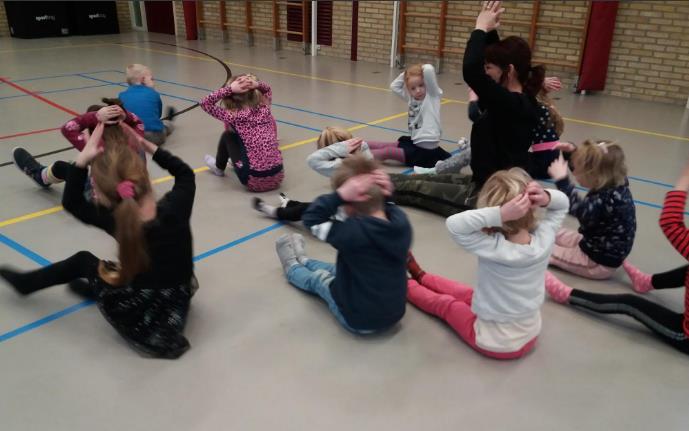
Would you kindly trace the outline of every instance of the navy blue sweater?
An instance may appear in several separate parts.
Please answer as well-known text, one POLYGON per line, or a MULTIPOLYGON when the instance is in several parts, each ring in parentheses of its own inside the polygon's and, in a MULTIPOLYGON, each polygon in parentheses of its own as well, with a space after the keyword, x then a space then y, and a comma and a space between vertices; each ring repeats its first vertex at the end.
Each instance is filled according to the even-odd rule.
POLYGON ((354 216, 342 221, 332 219, 344 202, 336 192, 318 197, 310 206, 302 216, 303 224, 338 250, 336 269, 336 276, 330 287, 332 295, 346 321, 352 328, 362 330, 377 330, 391 326, 403 317, 405 310, 407 284, 406 261, 412 238, 412 229, 405 213, 393 204, 386 204, 385 209, 388 221, 368 216, 354 216))
POLYGON ((569 179, 565 178, 556 182, 557 188, 569 196, 570 204, 570 214, 576 217, 580 224, 579 231, 583 236, 579 246, 586 255, 598 264, 615 268, 621 266, 623 262, 631 251, 635 237, 636 227, 635 205, 628 184, 588 192, 584 197, 580 196, 569 179))

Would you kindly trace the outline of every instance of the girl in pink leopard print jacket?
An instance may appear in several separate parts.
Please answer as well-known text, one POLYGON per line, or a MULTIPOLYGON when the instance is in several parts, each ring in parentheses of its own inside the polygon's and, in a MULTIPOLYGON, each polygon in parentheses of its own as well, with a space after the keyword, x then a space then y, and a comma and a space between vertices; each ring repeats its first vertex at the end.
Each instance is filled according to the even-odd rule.
POLYGON ((229 159, 231 160, 236 174, 242 184, 253 192, 261 192, 273 190, 279 187, 284 177, 281 152, 278 147, 277 131, 270 107, 272 93, 269 85, 249 75, 240 75, 232 78, 227 86, 215 91, 202 99, 200 105, 204 111, 225 123, 226 130, 221 137, 215 158, 207 154, 204 159, 210 170, 214 175, 223 176, 229 159), (224 108, 217 105, 220 100, 223 100, 224 108))

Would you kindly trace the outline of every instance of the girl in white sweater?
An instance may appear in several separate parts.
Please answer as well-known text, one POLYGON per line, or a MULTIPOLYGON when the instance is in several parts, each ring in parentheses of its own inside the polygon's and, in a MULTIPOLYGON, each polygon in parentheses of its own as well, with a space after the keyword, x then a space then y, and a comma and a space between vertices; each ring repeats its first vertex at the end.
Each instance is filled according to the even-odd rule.
POLYGON ((438 85, 434 67, 429 64, 415 64, 410 66, 395 79, 389 86, 392 91, 408 103, 408 129, 411 136, 402 136, 395 142, 381 142, 369 141, 369 146, 376 160, 396 160, 408 166, 434 167, 437 162, 449 158, 450 154, 439 146, 442 131, 440 121, 440 114, 441 100, 443 92, 438 85))
POLYGON ((468 345, 480 353, 496 359, 518 359, 533 349, 541 329, 540 308, 544 299, 547 266, 556 234, 570 206, 567 198, 561 191, 544 189, 519 167, 507 171, 499 171, 492 175, 485 184, 478 198, 478 209, 463 212, 449 217, 446 223, 454 241, 479 257, 478 282, 475 290, 464 284, 424 272, 410 254, 408 269, 412 276, 408 284, 408 300, 417 307, 446 321, 468 345), (545 207, 545 217, 539 223, 535 213, 538 207, 545 207))

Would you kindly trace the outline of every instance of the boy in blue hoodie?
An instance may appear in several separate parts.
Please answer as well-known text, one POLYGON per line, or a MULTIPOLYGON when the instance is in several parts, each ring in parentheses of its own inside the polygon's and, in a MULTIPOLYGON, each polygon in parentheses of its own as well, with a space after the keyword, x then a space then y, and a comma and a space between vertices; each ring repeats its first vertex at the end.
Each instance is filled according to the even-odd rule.
POLYGON ((407 254, 411 244, 412 234, 411 226, 404 212, 394 205, 386 202, 386 197, 392 194, 392 185, 387 174, 378 169, 377 162, 358 156, 346 158, 333 177, 333 193, 320 196, 304 213, 302 219, 305 225, 318 238, 326 241, 338 250, 336 265, 309 258, 305 255, 303 236, 296 234, 285 234, 277 240, 276 249, 288 281, 297 288, 320 296, 328 305, 330 310, 344 328, 355 334, 369 334, 391 327, 403 317, 405 310, 407 283, 406 268, 407 254), (334 218, 341 206, 348 216, 343 222, 334 218))
MULTIPOLYGON (((144 135, 146 139, 158 145, 164 144, 168 135, 172 133, 172 124, 166 120, 165 124, 161 119, 162 111, 162 101, 160 95, 154 88, 154 80, 150 68, 141 64, 132 64, 126 67, 126 80, 129 85, 128 89, 120 93, 118 97, 123 103, 126 110, 135 114, 144 123, 144 135)), ((174 113, 174 109, 170 112, 174 113)))

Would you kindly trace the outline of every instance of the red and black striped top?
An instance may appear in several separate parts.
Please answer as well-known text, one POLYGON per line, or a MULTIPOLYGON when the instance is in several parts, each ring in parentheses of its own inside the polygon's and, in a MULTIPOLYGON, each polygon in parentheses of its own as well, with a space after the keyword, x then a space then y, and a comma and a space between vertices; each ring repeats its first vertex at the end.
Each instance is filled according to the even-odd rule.
MULTIPOLYGON (((659 223, 663 232, 672 245, 685 259, 689 260, 689 229, 685 226, 684 219, 684 213, 687 197, 687 191, 680 191, 674 190, 667 193, 665 199, 659 223)), ((689 336, 689 270, 685 279, 685 303, 683 328, 686 335, 689 336)))

